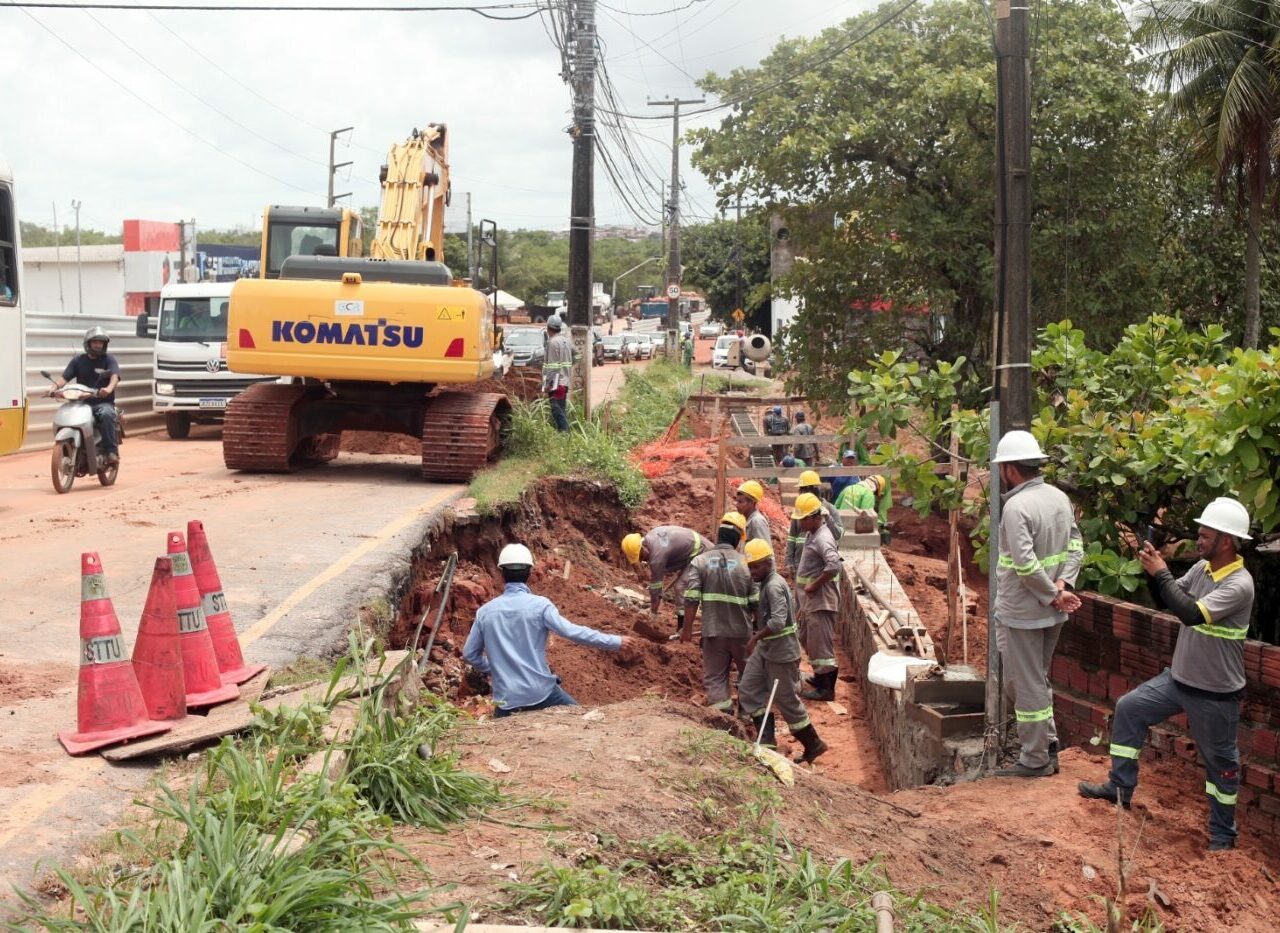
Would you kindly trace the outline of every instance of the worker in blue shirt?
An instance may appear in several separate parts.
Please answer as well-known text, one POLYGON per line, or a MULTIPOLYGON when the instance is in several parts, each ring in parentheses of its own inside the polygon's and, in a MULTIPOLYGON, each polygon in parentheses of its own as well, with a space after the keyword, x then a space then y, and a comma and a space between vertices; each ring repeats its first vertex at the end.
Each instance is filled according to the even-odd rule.
POLYGON ((548 598, 532 594, 527 582, 533 567, 533 556, 525 545, 514 543, 505 546, 499 556, 498 565, 505 583, 504 593, 479 608, 463 650, 464 659, 475 669, 491 677, 496 718, 563 705, 577 705, 575 700, 560 686, 560 680, 550 670, 546 656, 547 633, 553 632, 576 643, 620 653, 624 660, 635 653, 635 641, 629 637, 607 634, 567 621, 548 598))

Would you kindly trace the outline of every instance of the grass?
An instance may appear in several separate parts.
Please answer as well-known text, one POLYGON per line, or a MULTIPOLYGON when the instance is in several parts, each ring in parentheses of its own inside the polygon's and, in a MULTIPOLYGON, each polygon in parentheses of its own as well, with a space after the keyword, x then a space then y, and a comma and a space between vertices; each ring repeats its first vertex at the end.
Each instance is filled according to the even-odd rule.
POLYGON ((692 390, 693 381, 687 369, 659 360, 643 370, 628 370, 618 399, 613 403, 607 429, 598 411, 585 419, 577 406, 570 406, 570 430, 562 434, 553 428, 547 399, 514 403, 507 453, 500 462, 476 475, 468 491, 481 515, 490 515, 518 500, 531 483, 544 476, 575 475, 610 483, 616 487, 621 501, 630 508, 640 504, 648 493, 648 481, 628 460, 629 450, 662 434, 692 390))
POLYGON ((757 396, 766 395, 774 390, 774 384, 771 380, 745 375, 733 375, 711 374, 706 377, 705 390, 711 393, 719 393, 729 391, 757 396))

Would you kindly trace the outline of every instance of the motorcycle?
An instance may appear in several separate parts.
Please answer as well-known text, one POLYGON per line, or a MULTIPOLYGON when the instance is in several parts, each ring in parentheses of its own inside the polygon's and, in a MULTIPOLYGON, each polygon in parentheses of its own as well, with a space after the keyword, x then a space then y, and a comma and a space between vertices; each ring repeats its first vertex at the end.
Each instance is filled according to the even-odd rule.
MULTIPOLYGON (((76 477, 96 474, 101 486, 108 487, 115 484, 120 464, 107 462, 102 446, 102 437, 88 400, 96 396, 95 390, 74 382, 50 391, 50 395, 64 402, 53 415, 54 441, 51 462, 51 476, 54 488, 60 494, 70 492, 76 477)), ((123 425, 117 411, 117 438, 121 444, 124 439, 123 425)), ((53 381, 49 372, 42 370, 42 375, 53 381)))

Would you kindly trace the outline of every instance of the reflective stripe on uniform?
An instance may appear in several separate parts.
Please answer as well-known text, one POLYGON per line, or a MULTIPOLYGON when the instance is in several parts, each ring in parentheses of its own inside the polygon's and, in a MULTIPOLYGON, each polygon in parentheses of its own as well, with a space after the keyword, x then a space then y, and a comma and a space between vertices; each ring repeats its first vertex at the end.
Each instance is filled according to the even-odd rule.
POLYGON ((692 551, 690 557, 691 559, 697 556, 702 552, 703 546, 703 541, 701 536, 696 536, 694 542, 692 551))
POLYGON ((720 702, 709 704, 709 708, 720 710, 730 710, 732 707, 732 701, 727 699, 720 702))
POLYGON ((1040 722, 1052 718, 1053 714, 1053 707, 1051 705, 1043 709, 1028 711, 1020 710, 1016 710, 1016 718, 1018 722, 1040 722))
MULTIPOLYGON (((730 594, 710 593, 701 593, 700 599, 704 602, 717 602, 743 606, 747 606, 750 602, 749 597, 728 595, 730 594)), ((688 593, 686 593, 686 598, 689 598, 688 593)))
POLYGON ((771 640, 791 635, 796 633, 797 629, 796 624, 792 624, 785 627, 776 634, 768 635, 762 637, 762 640, 771 640))
POLYGON ((1128 746, 1117 744, 1111 744, 1109 750, 1109 754, 1114 757, 1119 757, 1136 760, 1139 759, 1140 749, 1128 746))
POLYGON ((1038 570, 1055 567, 1065 562, 1073 552, 1083 552, 1082 542, 1072 538, 1065 550, 1042 558, 1036 559, 1022 565, 1015 564, 1011 556, 1002 554, 999 558, 998 563, 999 567, 1014 570, 1017 575, 1024 576, 1032 574, 1038 570))
POLYGON ((999 556, 999 567, 1006 569, 1013 569, 1017 575, 1023 576, 1032 574, 1043 567, 1042 562, 1036 558, 1024 565, 1016 565, 1011 556, 1005 555, 999 556))
POLYGON ((793 734, 798 731, 810 727, 811 721, 806 715, 804 718, 795 722, 788 722, 787 725, 789 729, 793 734))
MULTIPOLYGON (((1242 627, 1213 625, 1207 623, 1194 626, 1194 630, 1213 637, 1229 640, 1245 640, 1247 636, 1247 629, 1242 627)), ((1201 612, 1208 618, 1208 614, 1202 604, 1198 602, 1201 608, 1201 612)))
POLYGON ((815 668, 822 667, 832 667, 836 666, 836 659, 834 658, 811 658, 810 661, 811 666, 815 668))
POLYGON ((657 582, 651 582, 648 586, 649 589, 654 590, 663 590, 663 583, 660 581, 657 582))
POLYGON ((816 577, 800 576, 796 576, 795 580, 798 585, 806 585, 813 582, 817 579, 816 577))
POLYGON ((1217 788, 1212 782, 1206 781, 1206 794, 1213 798, 1221 804, 1228 806, 1235 806, 1237 802, 1238 794, 1234 793, 1227 793, 1217 788))
POLYGON ((692 589, 685 591, 684 596, 685 600, 690 601, 698 601, 702 599, 703 595, 701 590, 692 589))

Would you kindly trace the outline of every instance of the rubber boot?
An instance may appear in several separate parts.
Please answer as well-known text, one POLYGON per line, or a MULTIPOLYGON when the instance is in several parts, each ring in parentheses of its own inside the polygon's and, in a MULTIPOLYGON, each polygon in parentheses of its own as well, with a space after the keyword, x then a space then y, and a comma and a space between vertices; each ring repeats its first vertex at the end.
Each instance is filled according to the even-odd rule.
POLYGON ((1059 746, 1057 741, 1054 741, 1049 744, 1048 752, 1054 775, 1060 773, 1059 758, 1059 746))
POLYGON ((1079 782, 1078 789, 1080 796, 1091 799, 1100 799, 1115 803, 1120 803, 1126 810, 1131 808, 1131 791, 1123 792, 1109 780, 1103 783, 1097 784, 1085 782, 1079 782))
POLYGON ((803 752, 795 757, 794 761, 801 763, 812 763, 815 759, 828 750, 826 743, 822 741, 813 725, 811 724, 792 733, 794 738, 803 744, 803 752))
POLYGON ((773 713, 752 716, 756 734, 760 736, 759 745, 776 750, 775 722, 773 713))
POLYGON ((829 701, 834 700, 835 696, 834 688, 838 674, 838 670, 834 668, 814 675, 812 687, 802 692, 802 698, 812 700, 829 701))

